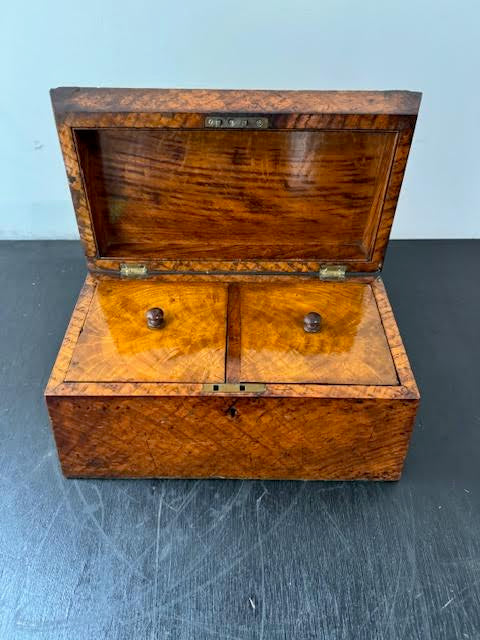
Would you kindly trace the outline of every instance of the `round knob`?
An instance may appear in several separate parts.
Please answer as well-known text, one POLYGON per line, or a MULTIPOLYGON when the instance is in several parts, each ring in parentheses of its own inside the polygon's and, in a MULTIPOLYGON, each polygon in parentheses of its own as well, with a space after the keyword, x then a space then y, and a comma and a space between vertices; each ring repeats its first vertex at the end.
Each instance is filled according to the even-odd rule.
POLYGON ((150 309, 146 312, 147 326, 152 329, 157 329, 163 327, 164 323, 164 314, 162 308, 155 307, 150 309))
POLYGON ((312 333, 316 333, 320 331, 322 324, 322 319, 321 315, 315 312, 310 312, 304 316, 304 328, 305 332, 312 333))

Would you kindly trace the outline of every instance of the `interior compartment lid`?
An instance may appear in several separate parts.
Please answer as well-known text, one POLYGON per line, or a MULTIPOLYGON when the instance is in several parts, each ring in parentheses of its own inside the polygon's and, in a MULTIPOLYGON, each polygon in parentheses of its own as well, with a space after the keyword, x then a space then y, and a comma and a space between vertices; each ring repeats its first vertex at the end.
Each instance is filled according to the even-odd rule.
POLYGON ((141 263, 150 272, 311 272, 326 264, 343 264, 350 272, 374 272, 381 268, 394 216, 422 94, 404 91, 367 92, 166 90, 58 88, 52 91, 52 101, 80 233, 91 270, 119 270, 122 264, 141 263))

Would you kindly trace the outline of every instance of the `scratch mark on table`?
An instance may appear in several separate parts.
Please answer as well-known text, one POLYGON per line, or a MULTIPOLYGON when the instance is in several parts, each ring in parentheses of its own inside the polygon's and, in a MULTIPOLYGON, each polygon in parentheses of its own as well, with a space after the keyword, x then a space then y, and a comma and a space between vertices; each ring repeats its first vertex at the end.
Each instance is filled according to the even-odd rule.
POLYGON ((261 582, 261 616, 260 627, 259 640, 263 640, 264 632, 266 610, 265 595, 266 595, 265 588, 265 565, 263 545, 260 528, 260 524, 259 511, 262 498, 268 493, 265 488, 264 491, 260 497, 256 501, 256 518, 257 542, 260 558, 261 582))
POLYGON ((65 497, 63 497, 59 502, 55 510, 52 515, 43 535, 34 549, 26 565, 26 569, 21 588, 18 589, 17 600, 14 610, 16 619, 18 617, 21 605, 21 598, 29 582, 31 569, 34 559, 38 556, 42 549, 50 534, 51 530, 62 507, 64 505, 65 497))
POLYGON ((148 579, 143 572, 130 562, 130 561, 117 547, 103 529, 95 515, 89 509, 90 506, 79 486, 79 482, 75 479, 73 482, 76 490, 81 500, 87 509, 87 516, 92 522, 100 534, 101 538, 105 541, 108 547, 116 557, 129 567, 132 572, 146 581, 148 579))
POLYGON ((394 593, 389 607, 387 610, 385 621, 385 628, 390 628, 392 620, 392 616, 396 603, 399 590, 400 583, 401 567, 400 561, 397 570, 394 593))
POLYGON ((167 525, 165 529, 167 532, 171 529, 173 524, 175 523, 191 501, 192 501, 196 494, 201 481, 197 479, 194 483, 192 487, 176 511, 174 516, 169 520, 167 525))
MULTIPOLYGON (((227 566, 212 576, 206 581, 198 585, 193 589, 175 599, 170 601, 169 605, 177 604, 184 601, 199 591, 204 589, 221 578, 226 575, 245 558, 253 552, 258 547, 258 541, 244 552, 240 554, 227 566)), ((263 537, 264 540, 274 532, 280 525, 293 509, 297 502, 299 497, 305 491, 306 482, 302 482, 300 490, 296 494, 288 505, 270 528, 265 533, 263 537)))
MULTIPOLYGON (((230 512, 233 506, 242 493, 246 493, 244 500, 250 492, 252 485, 245 485, 244 481, 241 481, 240 487, 236 493, 226 502, 226 509, 211 527, 207 528, 204 535, 207 535, 214 531, 220 522, 225 519, 226 515, 230 512)), ((194 560, 190 565, 182 574, 181 578, 174 583, 167 591, 170 592, 180 585, 196 569, 211 552, 211 543, 202 553, 197 555, 194 560)))
POLYGON ((51 457, 56 454, 56 450, 55 448, 51 448, 42 456, 34 466, 29 468, 28 472, 28 476, 31 476, 36 471, 51 457))
POLYGON ((154 585, 152 605, 152 623, 151 636, 152 640, 155 639, 157 623, 157 613, 158 591, 158 577, 159 559, 160 537, 160 526, 165 494, 165 483, 159 495, 158 501, 156 525, 155 559, 154 576, 154 585))
POLYGON ((440 611, 446 609, 454 600, 456 603, 456 605, 463 603, 469 596, 472 589, 480 584, 480 580, 477 580, 467 585, 463 588, 455 595, 446 602, 439 610, 440 611))
POLYGON ((55 478, 58 486, 66 501, 67 508, 70 514, 71 518, 71 523, 74 530, 78 530, 78 528, 83 526, 83 524, 77 517, 74 509, 72 505, 70 497, 70 493, 71 485, 66 488, 65 483, 66 483, 65 479, 61 474, 59 467, 58 462, 56 458, 52 457, 50 459, 54 473, 55 478))
MULTIPOLYGON (((406 543, 407 547, 405 552, 410 563, 410 578, 407 590, 409 596, 410 606, 414 607, 414 597, 413 595, 417 581, 417 556, 415 543, 417 530, 415 516, 413 492, 411 487, 408 492, 408 514, 410 522, 410 529, 411 535, 407 538, 406 543)), ((401 638, 405 637, 405 630, 408 623, 408 617, 405 615, 402 626, 398 635, 401 638)), ((430 639, 430 631, 428 631, 428 636, 430 639)))
POLYGON ((346 538, 338 524, 334 518, 331 514, 330 511, 322 498, 321 500, 321 507, 322 511, 326 516, 331 523, 337 534, 343 546, 350 554, 352 550, 346 538))
POLYGON ((102 528, 104 527, 105 517, 105 512, 103 500, 101 493, 97 485, 95 484, 91 484, 93 490, 94 490, 98 497, 98 505, 100 510, 101 516, 100 523, 102 528))

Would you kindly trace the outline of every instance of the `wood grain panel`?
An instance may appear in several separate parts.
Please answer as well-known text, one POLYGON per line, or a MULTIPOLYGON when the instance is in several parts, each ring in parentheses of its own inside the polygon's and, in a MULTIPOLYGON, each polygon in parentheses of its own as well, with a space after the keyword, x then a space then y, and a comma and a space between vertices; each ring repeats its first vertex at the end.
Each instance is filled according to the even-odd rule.
POLYGON ((60 87, 51 90, 52 101, 57 113, 99 113, 108 115, 112 113, 185 112, 233 112, 298 113, 390 114, 417 115, 421 97, 421 93, 408 91, 365 91, 249 90, 183 89, 132 89, 60 87))
POLYGON ((399 478, 413 423, 417 401, 316 399, 214 398, 173 397, 169 398, 134 398, 48 397, 48 407, 64 473, 69 476, 110 477, 212 477, 303 479, 374 479, 395 480, 399 478))
POLYGON ((348 131, 323 132, 239 131, 187 131, 107 129, 76 131, 76 139, 100 255, 104 257, 133 257, 141 260, 187 258, 204 259, 222 257, 228 260, 362 260, 372 249, 365 246, 366 228, 377 227, 396 138, 395 133, 348 131))
POLYGON ((238 383, 241 379, 241 327, 242 319, 240 302, 241 292, 241 283, 230 283, 228 287, 227 331, 226 356, 226 382, 231 383, 238 383))
POLYGON ((76 344, 65 380, 72 382, 143 382, 147 381, 164 382, 223 382, 225 375, 226 306, 226 286, 222 284, 185 284, 180 288, 172 283, 149 282, 103 281, 98 284, 76 344), (161 307, 165 312, 165 326, 161 329, 148 329, 144 313, 151 307, 161 307))
POLYGON ((363 385, 393 385, 398 384, 395 368, 375 300, 370 285, 350 282, 318 282, 269 285, 243 284, 241 290, 242 325, 241 332, 241 381, 321 383, 363 385), (313 334, 306 333, 303 328, 303 317, 311 311, 319 312, 323 319, 321 332, 313 334))

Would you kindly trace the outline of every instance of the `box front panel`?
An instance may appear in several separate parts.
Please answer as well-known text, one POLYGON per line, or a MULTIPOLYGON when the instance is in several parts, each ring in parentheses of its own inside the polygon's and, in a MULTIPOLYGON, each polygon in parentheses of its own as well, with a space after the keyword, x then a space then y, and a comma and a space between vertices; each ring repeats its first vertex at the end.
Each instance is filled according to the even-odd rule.
POLYGON ((398 401, 375 399, 365 400, 347 399, 170 397, 100 398, 50 397, 48 405, 63 470, 67 476, 129 477, 207 477, 305 479, 398 479, 406 452, 417 404, 415 400, 398 401))

